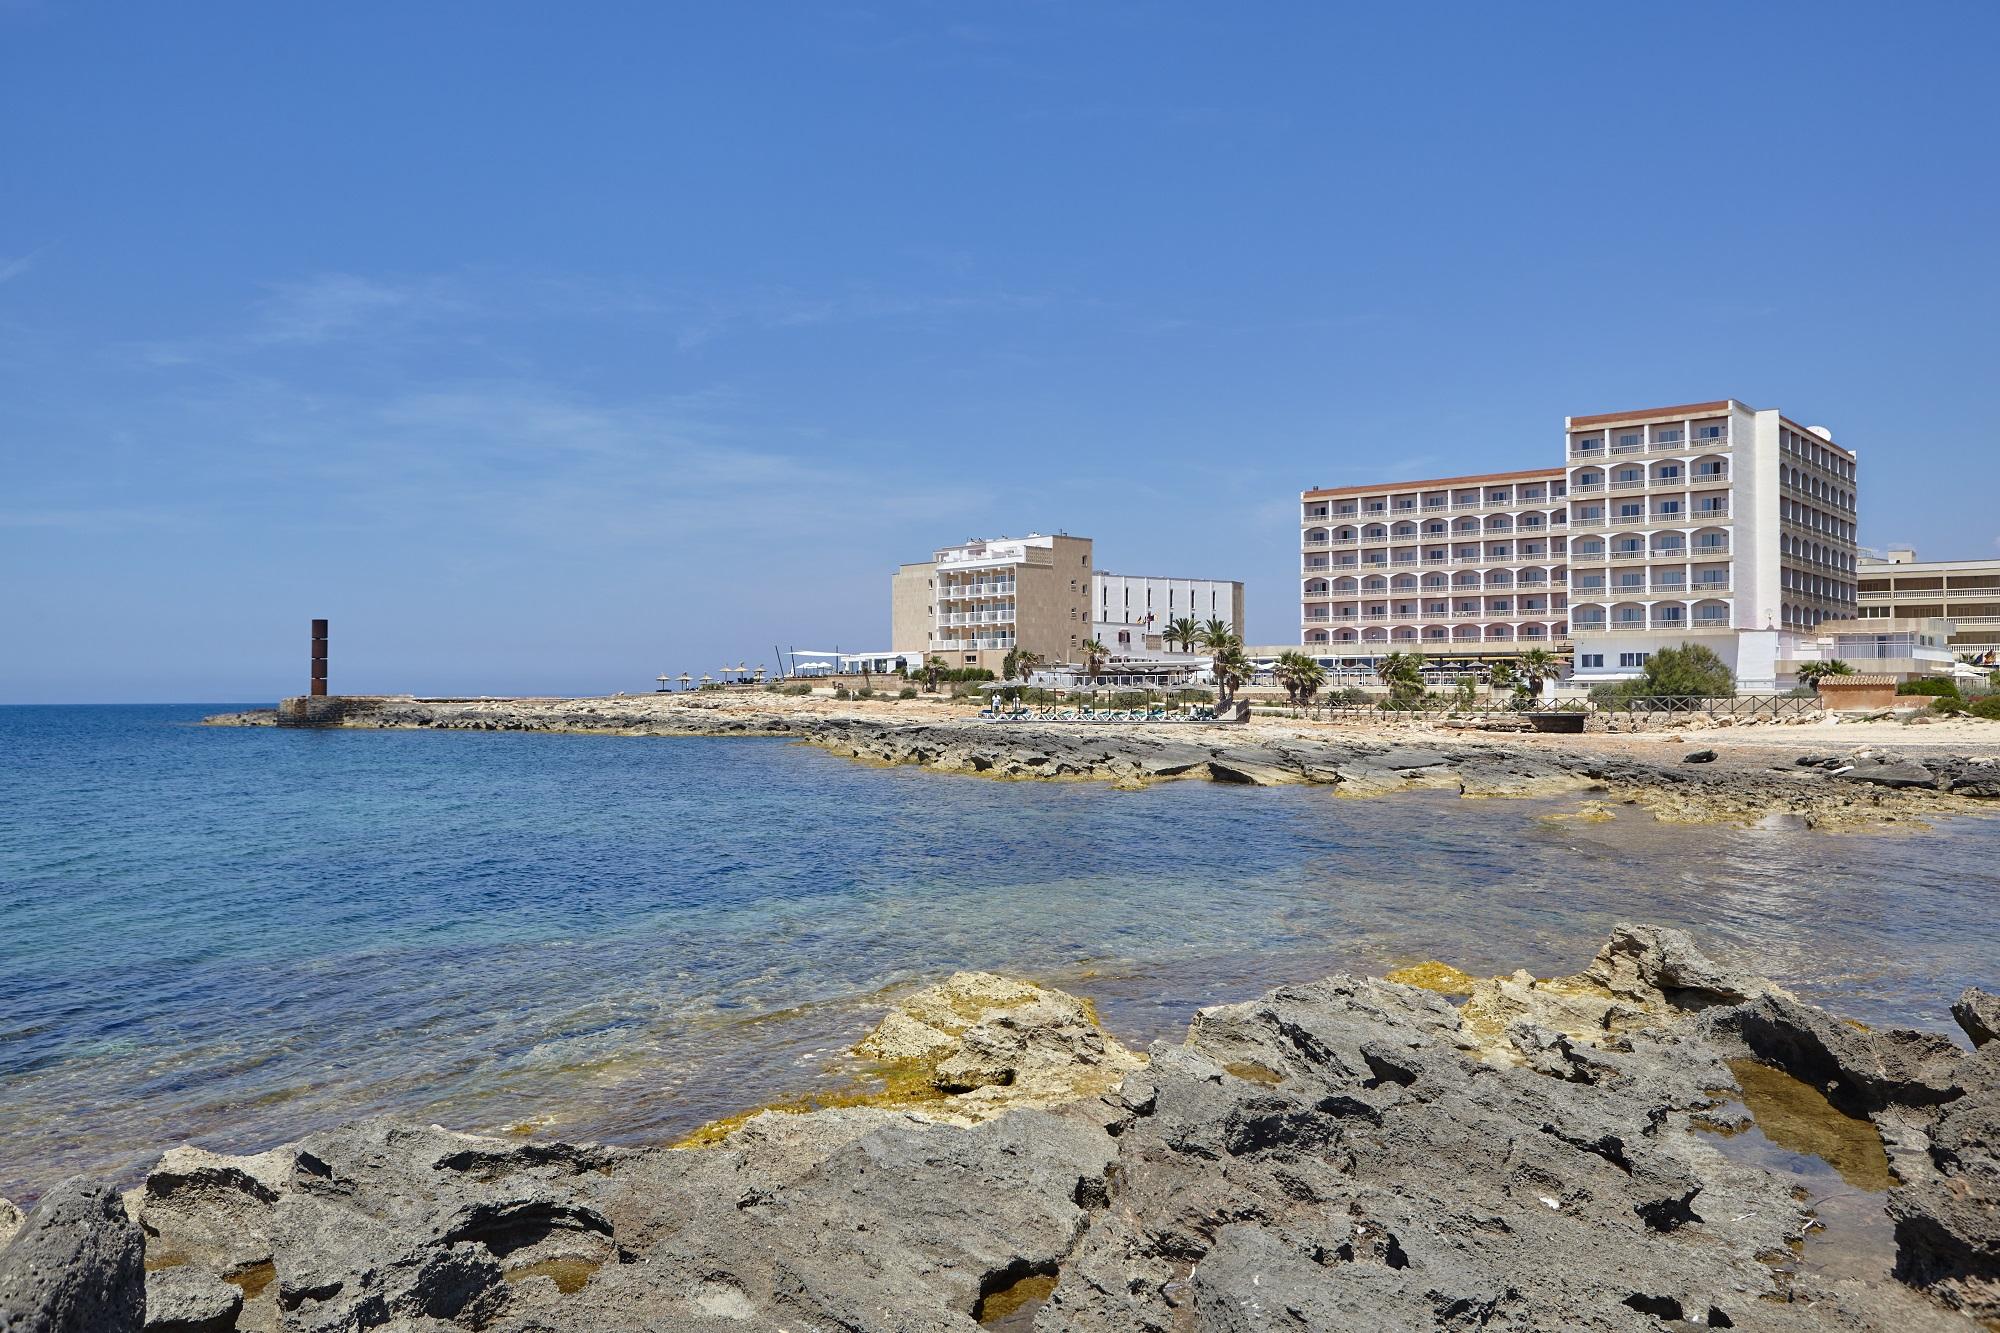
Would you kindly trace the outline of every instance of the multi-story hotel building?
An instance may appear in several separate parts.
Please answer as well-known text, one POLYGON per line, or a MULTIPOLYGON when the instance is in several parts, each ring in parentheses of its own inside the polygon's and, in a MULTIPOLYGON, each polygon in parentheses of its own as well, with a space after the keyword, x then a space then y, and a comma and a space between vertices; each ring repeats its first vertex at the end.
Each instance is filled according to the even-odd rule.
POLYGON ((1562 468, 1303 492, 1303 645, 1356 652, 1510 650, 1522 642, 1545 645, 1566 637, 1568 616, 1567 502, 1562 468))
POLYGON ((1864 624, 1871 620, 1884 622, 1910 620, 1949 620, 1949 646, 1953 651, 1989 660, 2000 655, 2000 558, 1920 562, 1914 549, 1894 549, 1881 556, 1863 555, 1857 569, 1859 615, 1864 624))
POLYGON ((1857 457, 1822 428, 1800 426, 1778 412, 1720 401, 1565 419, 1565 464, 1552 470, 1302 492, 1304 643, 1379 652, 1404 647, 1508 652, 1539 641, 1566 640, 1574 651, 1574 677, 1585 682, 1631 678, 1654 650, 1705 641, 1731 665, 1743 690, 1772 690, 1794 643, 1824 621, 1851 618, 1855 607, 1857 457))
POLYGON ((999 671, 1009 651, 1026 649, 1050 664, 1080 662, 1084 643, 1096 637, 1118 656, 1138 655, 1161 648, 1167 624, 1180 617, 1220 618, 1236 633, 1242 633, 1244 596, 1241 582, 1111 574, 1092 569, 1093 541, 1066 535, 1031 534, 1023 538, 977 539, 935 551, 930 560, 901 565, 892 579, 892 638, 894 653, 916 661, 939 655, 952 667, 978 666, 999 671))

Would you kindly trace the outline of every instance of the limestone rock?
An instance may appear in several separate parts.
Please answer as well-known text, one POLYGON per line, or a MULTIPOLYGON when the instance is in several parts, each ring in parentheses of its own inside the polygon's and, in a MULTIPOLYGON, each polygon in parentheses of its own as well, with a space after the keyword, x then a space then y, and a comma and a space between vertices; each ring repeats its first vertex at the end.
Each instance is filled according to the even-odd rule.
POLYGON ((962 972, 904 998, 856 1048, 857 1055, 878 1060, 916 1063, 927 1071, 931 1085, 952 1098, 946 1106, 921 1108, 956 1118, 976 1117, 1019 1105, 1053 1105, 1100 1093, 1142 1061, 1102 1030, 1086 1003, 1064 992, 989 973, 962 972))
POLYGON ((1843 781, 1868 784, 1895 789, 1922 788, 1937 788, 1938 777, 1923 765, 1912 761, 1877 760, 1859 763, 1846 772, 1835 774, 1843 781))
POLYGON ((1929 1129, 1923 1152, 1898 1156, 1897 1169, 1905 1182, 1890 1193, 1889 1211, 1895 1225, 1898 1277, 1977 1319, 2000 1321, 2000 1045, 1988 1044, 1961 1065, 1961 1095, 1941 1105, 1929 1129))
POLYGON ((117 1192, 105 1184, 73 1176, 56 1185, 27 1216, 0 1256, 0 1329, 7 1333, 140 1333, 145 1319, 144 1239, 139 1229, 127 1218, 117 1192))
POLYGON ((20 1209, 10 1201, 0 1197, 0 1248, 4 1248, 18 1230, 24 1220, 24 1215, 20 1209))
POLYGON ((1976 987, 1967 987, 1952 1005, 1953 1016, 1975 1047, 1983 1047, 2000 1033, 2000 996, 1976 987))
POLYGON ((243 1304, 243 1289, 204 1270, 183 1266, 159 1269, 148 1274, 145 1283, 145 1333, 231 1333, 243 1304))

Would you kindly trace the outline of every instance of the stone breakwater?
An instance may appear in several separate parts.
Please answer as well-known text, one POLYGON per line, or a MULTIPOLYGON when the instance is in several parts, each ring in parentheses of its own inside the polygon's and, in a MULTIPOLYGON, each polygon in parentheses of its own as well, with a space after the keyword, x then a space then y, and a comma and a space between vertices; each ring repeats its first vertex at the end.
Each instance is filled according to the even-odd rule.
POLYGON ((1966 1329, 2000 1314, 2000 997, 1969 990, 1954 1009, 1975 1050, 1930 1033, 1864 1030, 1702 955, 1684 933, 1624 925, 1576 976, 1473 979, 1432 964, 1419 977, 1463 995, 1345 974, 1199 1012, 1184 1039, 1138 1057, 1109 1040, 1074 998, 1009 979, 966 973, 909 998, 863 1042, 858 1054, 918 1073, 871 1103, 741 1117, 704 1148, 632 1148, 474 1137, 418 1125, 374 1120, 246 1157, 177 1147, 123 1199, 102 1183, 73 1178, 46 1195, 0 1254, 0 1328, 55 1333, 197 1330, 730 1331, 743 1329, 1145 1331, 1307 1329, 1966 1329), (1813 1205, 1784 1178, 1727 1151, 1766 1077, 1797 1085, 1879 1162, 1871 1188, 1894 1234, 1874 1273, 1831 1278, 1812 1266, 1813 1205))
MULTIPOLYGON (((440 701, 392 698, 361 700, 340 725, 364 728, 555 732, 637 736, 787 736, 857 760, 1006 779, 1097 780, 1134 788, 1167 780, 1198 779, 1263 786, 1313 783, 1355 796, 1438 789, 1469 797, 1546 797, 1585 792, 1641 806, 1665 821, 1754 823, 1776 817, 1813 828, 1921 824, 1929 818, 1973 812, 2000 798, 2000 758, 1862 748, 1836 755, 1795 752, 1754 764, 1712 762, 1713 750, 1684 754, 1678 744, 1653 743, 1657 758, 1630 747, 1620 752, 1550 736, 1531 740, 1314 736, 1274 727, 990 724, 962 718, 908 722, 890 717, 751 710, 691 700, 647 698, 440 701)), ((263 711, 211 717, 212 725, 273 725, 276 713, 263 711)), ((1601 802, 1583 813, 1609 814, 1601 802)))

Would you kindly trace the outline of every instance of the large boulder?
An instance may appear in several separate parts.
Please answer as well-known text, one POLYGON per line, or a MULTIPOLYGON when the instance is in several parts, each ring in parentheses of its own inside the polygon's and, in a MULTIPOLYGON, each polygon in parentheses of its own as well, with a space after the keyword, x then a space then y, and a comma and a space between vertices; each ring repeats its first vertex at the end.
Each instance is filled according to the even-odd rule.
POLYGON ((1845 772, 1837 772, 1836 776, 1844 781, 1894 789, 1937 788, 1939 779, 1936 774, 1922 764, 1908 760, 1882 759, 1860 761, 1845 772))
POLYGON ((27 1216, 0 1256, 0 1331, 7 1333, 141 1333, 145 1318, 144 1237, 127 1217, 118 1193, 107 1184, 75 1176, 55 1186, 27 1216))
POLYGON ((1836 1105, 1853 1114, 1872 1114, 1889 1110, 1933 1107, 1958 1097, 1962 1050, 1942 1034, 1899 1029, 1876 1032, 1860 1028, 1775 991, 1734 1007, 1704 1015, 1708 1036, 1723 1046, 1740 1046, 1742 1052, 1827 1092, 1836 1105))
POLYGON ((2000 996, 1976 987, 1967 987, 1952 1005, 1953 1016, 1975 1047, 1982 1047, 2000 1034, 2000 996))
POLYGON ((1889 1206, 1897 1241, 1897 1276, 1976 1318, 2000 1322, 2000 1045, 1988 1043, 1959 1067, 1961 1095, 1939 1107, 1921 1152, 1898 1155, 1897 1168, 1905 1183, 1891 1192, 1889 1206))
POLYGON ((854 1050, 862 1058, 897 1065, 906 1079, 916 1077, 949 1100, 918 1102, 917 1109, 962 1123, 1019 1106, 1053 1106, 1104 1092, 1143 1061, 1104 1031, 1088 1003, 1064 992, 989 973, 962 972, 904 998, 854 1050))

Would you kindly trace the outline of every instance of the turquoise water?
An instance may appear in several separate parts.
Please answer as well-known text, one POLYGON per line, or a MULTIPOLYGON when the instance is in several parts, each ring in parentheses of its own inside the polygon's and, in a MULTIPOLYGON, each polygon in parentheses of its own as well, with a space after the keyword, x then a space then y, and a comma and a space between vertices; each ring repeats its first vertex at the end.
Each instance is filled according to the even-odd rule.
POLYGON ((531 1123, 561 1134, 656 1142, 721 1113, 813 1084, 879 1010, 882 989, 973 966, 1028 974, 1096 997, 1112 1029, 1135 1043, 1178 1033, 1194 1006, 1246 996, 1277 982, 1437 957, 1475 971, 1574 969, 1621 918, 1680 924, 1857 1019, 1950 1028, 1947 1003, 1965 984, 2000 981, 2000 821, 1965 821, 1928 835, 1891 837, 1540 822, 1541 805, 1419 796, 1356 802, 1316 791, 1177 782, 1134 793, 1085 784, 1014 783, 862 766, 782 741, 204 729, 191 724, 211 707, 0 708, 0 1193, 21 1198, 74 1168, 130 1174, 175 1141, 246 1152, 363 1112, 392 1110, 471 1130, 531 1123))

